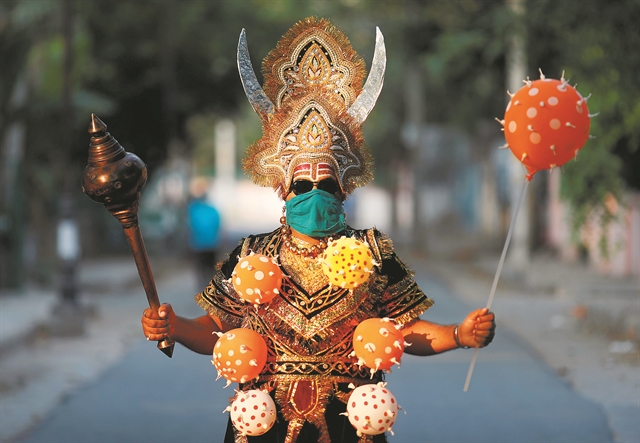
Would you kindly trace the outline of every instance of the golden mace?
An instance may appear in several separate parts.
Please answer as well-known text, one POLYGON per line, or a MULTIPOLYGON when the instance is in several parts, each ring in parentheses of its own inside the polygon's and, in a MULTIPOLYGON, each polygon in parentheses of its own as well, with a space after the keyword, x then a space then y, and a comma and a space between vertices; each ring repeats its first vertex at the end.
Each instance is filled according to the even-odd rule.
MULTIPOLYGON (((139 275, 141 279, 150 308, 157 310, 160 304, 149 261, 138 222, 138 210, 140 198, 140 191, 146 182, 147 178, 147 168, 143 161, 135 155, 125 151, 115 138, 107 132, 107 126, 96 116, 92 113, 90 126, 88 131, 91 136, 89 149, 88 164, 83 174, 82 189, 87 196, 96 202, 103 204, 108 211, 120 222, 132 251, 139 275)), ((167 338, 158 342, 157 348, 169 357, 173 355, 174 342, 167 338)))

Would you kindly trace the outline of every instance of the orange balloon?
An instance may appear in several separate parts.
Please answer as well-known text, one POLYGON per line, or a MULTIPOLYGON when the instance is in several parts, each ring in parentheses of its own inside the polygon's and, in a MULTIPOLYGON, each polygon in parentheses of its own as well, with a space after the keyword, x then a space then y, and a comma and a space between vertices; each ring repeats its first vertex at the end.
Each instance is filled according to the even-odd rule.
POLYGON ((255 331, 244 328, 237 328, 220 335, 213 349, 213 358, 212 362, 216 368, 219 375, 225 378, 230 382, 238 382, 243 383, 256 377, 260 374, 266 364, 267 356, 267 346, 262 336, 255 331))
POLYGON ((543 78, 527 82, 511 99, 506 109, 503 124, 506 141, 512 152, 527 169, 527 179, 530 180, 537 171, 561 166, 576 156, 588 138, 590 127, 590 117, 586 99, 573 87, 563 80, 543 78))
POLYGON ((404 351, 404 336, 396 327, 395 323, 387 318, 373 318, 362 321, 356 328, 353 337, 353 342, 354 354, 359 360, 359 364, 363 364, 368 367, 374 372, 379 369, 388 370, 395 364, 399 364, 402 355, 404 351))
POLYGON ((280 289, 282 284, 283 274, 278 264, 274 259, 261 254, 251 254, 240 259, 234 269, 232 276, 232 282, 237 294, 245 301, 256 304, 267 303, 280 293, 280 289))

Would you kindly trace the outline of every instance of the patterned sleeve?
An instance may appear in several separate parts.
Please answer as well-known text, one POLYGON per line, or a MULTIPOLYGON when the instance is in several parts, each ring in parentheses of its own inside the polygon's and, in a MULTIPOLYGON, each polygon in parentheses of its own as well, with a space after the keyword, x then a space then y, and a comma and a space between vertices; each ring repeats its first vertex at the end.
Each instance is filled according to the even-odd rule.
POLYGON ((231 275, 240 255, 242 254, 243 247, 247 240, 243 239, 237 247, 230 253, 228 258, 217 265, 217 270, 212 280, 202 293, 196 294, 195 299, 199 306, 205 310, 208 314, 219 318, 223 321, 235 327, 240 327, 244 316, 244 305, 238 298, 231 282, 231 275))
POLYGON ((378 311, 380 316, 392 318, 397 324, 405 324, 415 319, 432 306, 434 302, 424 294, 415 281, 413 272, 406 266, 394 252, 392 243, 388 236, 378 231, 369 232, 368 239, 380 263, 380 273, 387 278, 387 285, 378 302, 378 311))

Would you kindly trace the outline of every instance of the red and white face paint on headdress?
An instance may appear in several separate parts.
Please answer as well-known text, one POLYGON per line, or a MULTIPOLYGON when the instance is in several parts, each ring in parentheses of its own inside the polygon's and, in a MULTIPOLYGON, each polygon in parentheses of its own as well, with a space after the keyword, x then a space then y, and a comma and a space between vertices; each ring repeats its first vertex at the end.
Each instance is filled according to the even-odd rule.
POLYGON ((318 182, 324 179, 329 178, 336 179, 336 175, 331 165, 327 163, 302 163, 295 168, 293 174, 292 183, 298 180, 308 180, 314 182, 318 182))

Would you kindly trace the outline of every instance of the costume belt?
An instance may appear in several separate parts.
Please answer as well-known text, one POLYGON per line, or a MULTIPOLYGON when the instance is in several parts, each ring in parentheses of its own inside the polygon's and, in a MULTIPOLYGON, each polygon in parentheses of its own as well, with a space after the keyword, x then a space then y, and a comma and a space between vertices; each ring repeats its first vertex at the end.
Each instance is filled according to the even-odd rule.
POLYGON ((358 379, 369 378, 370 374, 368 369, 357 365, 357 363, 343 360, 333 361, 319 361, 315 360, 295 361, 268 361, 262 373, 263 376, 276 375, 300 375, 323 376, 348 377, 358 379))

